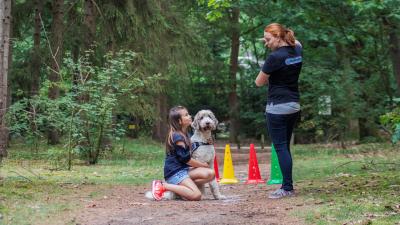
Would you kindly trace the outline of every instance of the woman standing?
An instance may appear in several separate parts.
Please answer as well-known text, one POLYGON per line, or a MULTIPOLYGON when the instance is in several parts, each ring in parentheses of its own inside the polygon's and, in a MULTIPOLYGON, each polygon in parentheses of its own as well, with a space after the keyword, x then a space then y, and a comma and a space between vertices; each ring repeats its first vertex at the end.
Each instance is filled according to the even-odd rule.
POLYGON ((265 27, 264 32, 264 36, 265 46, 272 50, 265 62, 255 81, 256 85, 260 87, 264 85, 268 85, 268 95, 266 109, 266 117, 268 130, 273 143, 275 147, 283 177, 283 182, 281 188, 269 194, 269 198, 275 199, 294 195, 292 175, 292 159, 290 151, 290 141, 295 123, 299 116, 300 112, 298 82, 299 76, 302 66, 302 45, 294 38, 294 32, 277 23, 273 23, 265 27))

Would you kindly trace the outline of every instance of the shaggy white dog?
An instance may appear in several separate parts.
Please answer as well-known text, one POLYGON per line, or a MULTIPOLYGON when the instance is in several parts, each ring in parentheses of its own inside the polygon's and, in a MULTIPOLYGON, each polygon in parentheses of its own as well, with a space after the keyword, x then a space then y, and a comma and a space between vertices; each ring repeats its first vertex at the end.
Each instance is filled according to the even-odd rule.
MULTIPOLYGON (((192 128, 194 129, 194 133, 191 138, 192 148, 192 158, 209 164, 211 169, 214 169, 214 161, 215 151, 213 143, 211 131, 216 129, 218 122, 214 114, 209 110, 200 110, 195 116, 192 123, 192 128)), ((215 199, 226 199, 226 197, 220 193, 219 186, 215 178, 213 181, 209 182, 210 189, 215 199)), ((198 187, 204 195, 204 185, 198 187)))

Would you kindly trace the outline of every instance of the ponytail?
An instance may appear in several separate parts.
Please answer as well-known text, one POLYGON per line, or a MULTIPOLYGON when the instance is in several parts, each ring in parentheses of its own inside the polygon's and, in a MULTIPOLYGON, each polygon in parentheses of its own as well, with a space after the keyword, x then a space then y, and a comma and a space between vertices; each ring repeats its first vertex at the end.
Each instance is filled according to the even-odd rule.
POLYGON ((288 44, 293 47, 295 46, 295 41, 294 32, 290 29, 285 29, 285 34, 283 40, 288 44))

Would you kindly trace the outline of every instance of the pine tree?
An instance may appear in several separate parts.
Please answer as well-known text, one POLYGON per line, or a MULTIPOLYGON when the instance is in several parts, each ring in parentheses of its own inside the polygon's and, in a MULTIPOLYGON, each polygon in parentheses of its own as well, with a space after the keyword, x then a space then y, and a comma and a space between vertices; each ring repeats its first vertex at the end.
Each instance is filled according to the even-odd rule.
POLYGON ((11 20, 11 7, 12 3, 11 0, 2 0, 0 3, 0 16, 1 14, 0 23, 0 162, 2 158, 7 156, 7 150, 6 150, 8 139, 8 131, 7 126, 5 120, 5 115, 7 107, 8 97, 8 73, 10 58, 10 42, 11 20))

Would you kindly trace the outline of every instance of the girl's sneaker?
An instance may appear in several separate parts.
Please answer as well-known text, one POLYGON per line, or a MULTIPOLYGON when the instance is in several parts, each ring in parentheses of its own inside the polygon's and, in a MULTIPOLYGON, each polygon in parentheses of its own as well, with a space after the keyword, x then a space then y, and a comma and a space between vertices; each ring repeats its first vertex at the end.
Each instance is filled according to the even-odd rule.
POLYGON ((163 185, 161 180, 154 180, 152 183, 152 196, 153 196, 155 200, 160 201, 158 200, 162 200, 164 193, 166 190, 163 185))

